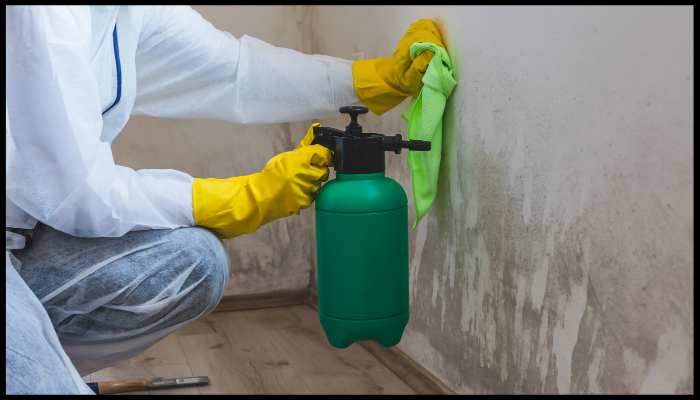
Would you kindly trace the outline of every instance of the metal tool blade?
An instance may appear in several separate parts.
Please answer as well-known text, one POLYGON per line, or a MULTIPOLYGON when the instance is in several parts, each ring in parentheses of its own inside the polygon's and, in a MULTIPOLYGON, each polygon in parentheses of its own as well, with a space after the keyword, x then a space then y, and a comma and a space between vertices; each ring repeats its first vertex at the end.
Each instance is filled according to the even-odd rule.
POLYGON ((202 384, 206 384, 210 383, 208 376, 200 376, 198 377, 176 378, 169 379, 159 378, 155 378, 148 381, 148 388, 152 389, 170 387, 180 387, 196 385, 202 384))

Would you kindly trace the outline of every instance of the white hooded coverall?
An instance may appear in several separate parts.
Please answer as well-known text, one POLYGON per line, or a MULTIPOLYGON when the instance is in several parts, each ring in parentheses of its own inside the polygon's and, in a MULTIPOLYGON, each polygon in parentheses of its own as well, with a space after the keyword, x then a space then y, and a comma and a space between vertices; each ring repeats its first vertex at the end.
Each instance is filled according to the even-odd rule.
MULTIPOLYGON (((36 248, 19 250, 16 234, 6 233, 7 311, 32 321, 34 333, 41 327, 46 346, 57 354, 51 360, 66 359, 43 315, 22 305, 42 301, 63 344, 79 354, 80 340, 95 345, 109 340, 109 334, 62 337, 61 327, 81 315, 118 309, 152 317, 158 312, 170 315, 161 305, 182 294, 188 282, 211 281, 206 295, 215 306, 226 284, 226 267, 204 268, 200 278, 194 279, 195 267, 207 264, 192 251, 181 256, 181 275, 155 279, 162 286, 152 297, 130 307, 108 303, 143 283, 143 269, 134 253, 146 251, 146 260, 172 239, 206 244, 212 264, 225 265, 227 260, 220 242, 211 242, 212 234, 197 227, 193 234, 174 234, 173 228, 193 227, 192 176, 175 170, 135 170, 114 164, 110 146, 132 114, 165 117, 217 119, 240 123, 277 123, 335 116, 342 105, 360 105, 352 81, 352 61, 279 48, 245 35, 239 39, 217 29, 189 7, 84 6, 80 7, 6 6, 6 228, 34 229, 38 221, 46 225, 41 241, 94 249, 90 238, 114 239, 99 245, 121 249, 90 259, 90 252, 73 251, 68 258, 36 248), (134 277, 123 282, 110 301, 94 301, 81 286, 91 277, 91 286, 100 285, 99 271, 118 268, 121 274, 134 277), (31 292, 20 287, 24 282, 39 297, 21 300, 31 292), (128 239, 138 230, 170 230, 145 232, 139 239, 128 239), (23 254, 15 259, 10 250, 23 254)), ((139 327, 131 337, 126 331, 114 336, 136 341, 120 358, 130 358, 163 337, 153 334, 148 341, 138 341, 144 327, 139 327)), ((109 357, 111 350, 94 351, 95 357, 104 357, 106 364, 93 363, 79 372, 83 375, 117 362, 109 357)), ((87 389, 70 365, 62 366, 73 379, 78 393, 87 389)), ((7 355, 13 330, 9 316, 6 322, 7 355)), ((199 315, 176 323, 183 324, 202 316, 214 306, 206 303, 199 315)), ((11 391, 9 357, 7 392, 11 391)), ((161 265, 158 274, 170 267, 161 265)), ((21 342, 12 351, 20 351, 21 342)))

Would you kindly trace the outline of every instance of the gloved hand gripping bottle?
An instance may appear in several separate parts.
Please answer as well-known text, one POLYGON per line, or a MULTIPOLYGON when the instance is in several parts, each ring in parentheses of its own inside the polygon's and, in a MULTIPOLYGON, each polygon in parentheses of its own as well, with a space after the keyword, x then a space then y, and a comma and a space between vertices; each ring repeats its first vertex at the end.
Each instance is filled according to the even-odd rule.
POLYGON ((339 112, 350 114, 351 120, 345 131, 327 127, 313 127, 315 137, 312 144, 320 144, 331 150, 336 179, 328 182, 319 191, 315 207, 318 277, 319 317, 328 339, 333 347, 344 348, 359 340, 373 340, 386 348, 399 343, 409 319, 409 296, 408 219, 407 196, 400 184, 385 176, 385 151, 392 151, 399 155, 403 147, 413 151, 430 151, 430 142, 402 140, 401 135, 389 136, 373 133, 363 133, 362 128, 357 122, 357 115, 369 112, 366 107, 342 107, 339 112))

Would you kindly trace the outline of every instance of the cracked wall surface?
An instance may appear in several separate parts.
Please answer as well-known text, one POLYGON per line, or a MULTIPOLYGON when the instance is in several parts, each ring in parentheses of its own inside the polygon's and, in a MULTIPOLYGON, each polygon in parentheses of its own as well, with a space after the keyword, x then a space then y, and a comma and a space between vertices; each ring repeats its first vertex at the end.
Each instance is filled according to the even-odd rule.
MULTIPOLYGON (((399 347, 460 393, 693 393, 693 119, 693 24, 692 9, 685 7, 313 7, 305 34, 310 52, 346 58, 361 50, 367 58, 389 57, 410 23, 426 17, 434 20, 450 53, 458 83, 444 114, 444 136, 437 199, 427 216, 410 236, 411 319, 399 347)), ((370 132, 405 135, 404 104, 381 116, 360 117, 360 123, 370 132)), ((387 175, 401 183, 412 200, 409 166, 405 156, 388 155, 387 175)), ((344 127, 347 116, 320 121, 327 126, 344 127)))

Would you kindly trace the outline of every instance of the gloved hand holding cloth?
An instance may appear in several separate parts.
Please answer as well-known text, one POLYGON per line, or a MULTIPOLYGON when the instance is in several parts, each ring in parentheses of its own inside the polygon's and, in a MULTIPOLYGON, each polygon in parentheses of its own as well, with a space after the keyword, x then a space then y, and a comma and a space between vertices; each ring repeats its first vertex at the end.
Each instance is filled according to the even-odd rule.
POLYGON ((418 95, 423 85, 422 79, 435 52, 428 50, 424 51, 413 59, 410 55, 410 47, 415 43, 432 43, 444 49, 440 33, 431 20, 427 19, 422 19, 417 22, 413 23, 400 41, 391 58, 384 58, 355 61, 353 65, 353 76, 355 91, 364 105, 377 115, 381 115, 401 103, 406 97, 418 95))
POLYGON ((442 118, 447 100, 457 83, 453 77, 453 73, 451 61, 447 52, 444 48, 432 43, 415 43, 410 46, 410 57, 416 59, 422 54, 435 51, 435 55, 431 60, 423 78, 424 85, 418 96, 414 97, 402 115, 403 119, 408 123, 407 136, 409 140, 419 140, 431 142, 431 151, 425 152, 408 151, 408 158, 411 171, 414 202, 416 217, 413 227, 414 230, 422 218, 426 215, 436 196, 441 156, 442 142, 442 118))
POLYGON ((221 238, 231 238, 253 232, 263 225, 274 220, 296 214, 310 206, 321 186, 321 182, 327 180, 329 172, 328 167, 331 161, 331 152, 321 145, 309 145, 313 139, 313 128, 321 124, 313 124, 297 149, 279 154, 268 161, 262 172, 256 174, 226 179, 195 179, 193 186, 193 204, 195 221, 197 225, 209 228, 221 238))
POLYGON ((407 151, 411 169, 414 203, 416 214, 414 229, 428 211, 436 196, 442 144, 442 118, 447 100, 456 84, 453 75, 451 62, 439 32, 432 21, 428 19, 422 19, 412 24, 399 43, 391 58, 386 58, 357 61, 353 64, 353 76, 356 93, 365 106, 376 114, 380 115, 396 106, 409 96, 415 96, 401 117, 409 123, 407 135, 409 140, 431 141, 432 149, 428 152, 407 151))

